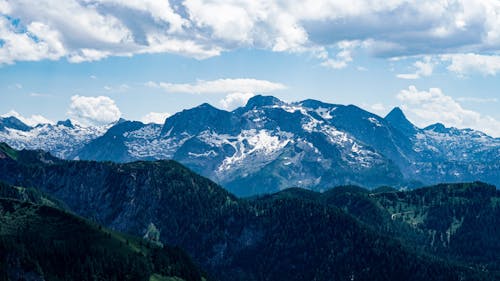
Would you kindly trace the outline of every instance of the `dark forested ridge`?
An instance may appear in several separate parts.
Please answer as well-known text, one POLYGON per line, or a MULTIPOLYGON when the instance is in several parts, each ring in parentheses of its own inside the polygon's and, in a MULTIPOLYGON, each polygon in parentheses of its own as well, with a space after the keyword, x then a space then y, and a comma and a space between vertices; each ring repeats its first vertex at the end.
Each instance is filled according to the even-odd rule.
POLYGON ((46 199, 40 200, 43 195, 0 183, 0 280, 118 280, 187 280, 197 281, 202 280, 201 272, 184 252, 177 248, 156 245, 140 238, 111 231, 65 211, 52 207, 58 204, 46 199), (32 195, 24 196, 27 192, 32 195))
POLYGON ((500 271, 500 192, 494 186, 479 182, 472 183, 444 184, 407 191, 398 191, 386 187, 371 191, 355 186, 340 186, 323 193, 319 193, 297 189, 290 189, 271 195, 265 196, 260 198, 299 198, 337 207, 355 217, 364 224, 379 232, 398 239, 416 251, 429 253, 450 260, 454 260, 479 265, 484 269, 494 271, 500 271))
POLYGON ((159 229, 161 242, 182 247, 204 268, 220 280, 478 280, 498 280, 498 192, 494 187, 480 183, 439 186, 407 192, 397 192, 387 187, 369 191, 359 187, 347 186, 320 193, 299 189, 289 189, 275 194, 240 200, 209 180, 197 175, 174 161, 135 162, 126 164, 84 161, 61 161, 39 151, 17 151, 4 148, 0 152, 0 179, 15 185, 35 188, 65 203, 69 210, 119 231, 142 236, 152 223, 159 229))

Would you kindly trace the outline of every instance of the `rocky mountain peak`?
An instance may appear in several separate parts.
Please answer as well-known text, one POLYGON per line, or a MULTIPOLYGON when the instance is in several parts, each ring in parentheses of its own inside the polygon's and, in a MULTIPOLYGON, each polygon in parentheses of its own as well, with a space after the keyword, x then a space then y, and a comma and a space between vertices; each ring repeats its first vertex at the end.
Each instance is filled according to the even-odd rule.
POLYGON ((74 128, 74 126, 71 121, 70 119, 67 119, 63 121, 58 121, 56 125, 59 126, 64 126, 70 128, 74 128))
POLYGON ((0 118, 0 130, 4 129, 5 128, 10 128, 22 131, 28 131, 32 128, 31 127, 27 125, 17 118, 12 116, 8 117, 0 118))
POLYGON ((249 99, 245 107, 249 109, 257 107, 270 106, 275 105, 279 105, 283 104, 283 102, 277 98, 273 96, 269 96, 257 95, 249 99))
POLYGON ((436 123, 431 125, 430 125, 424 128, 424 130, 427 130, 436 132, 441 133, 445 133, 449 131, 449 129, 445 127, 445 125, 441 123, 436 123))
POLYGON ((403 133, 408 136, 413 135, 416 133, 417 128, 408 120, 403 112, 399 107, 394 107, 384 118, 389 124, 399 130, 403 133))
POLYGON ((317 100, 311 99, 308 99, 304 100, 299 103, 301 106, 313 109, 324 108, 329 108, 334 106, 334 105, 322 102, 317 100))
POLYGON ((208 129, 213 129, 222 128, 221 130, 229 129, 235 120, 230 112, 218 109, 207 103, 204 103, 199 106, 179 112, 166 119, 165 123, 162 129, 161 135, 166 136, 170 134, 180 134, 185 133, 193 135, 208 129))

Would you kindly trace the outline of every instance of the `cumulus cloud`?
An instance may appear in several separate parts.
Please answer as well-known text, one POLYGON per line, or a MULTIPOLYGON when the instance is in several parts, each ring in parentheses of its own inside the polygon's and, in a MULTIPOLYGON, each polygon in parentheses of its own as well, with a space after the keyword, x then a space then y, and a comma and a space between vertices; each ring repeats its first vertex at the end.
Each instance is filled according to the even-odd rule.
POLYGON ((164 124, 166 118, 167 118, 172 115, 171 114, 166 112, 150 112, 141 118, 140 121, 146 124, 152 123, 159 124, 164 124))
POLYGON ((79 123, 85 126, 94 125, 102 125, 111 123, 119 119, 121 115, 121 113, 114 100, 106 96, 100 96, 92 97, 75 95, 71 97, 71 103, 68 111, 68 115, 79 123))
POLYGON ((495 137, 500 137, 500 121, 497 120, 490 116, 485 116, 475 111, 463 108, 461 104, 455 100, 450 96, 444 94, 440 88, 431 88, 427 91, 423 90, 418 90, 415 86, 412 86, 399 92, 396 97, 401 101, 403 110, 408 114, 408 118, 413 121, 417 125, 422 127, 439 122, 449 126, 460 128, 470 128, 482 131, 495 137))
POLYGON ((97 61, 107 57, 110 55, 110 51, 105 51, 94 49, 88 48, 85 48, 78 50, 68 55, 68 61, 74 63, 78 63, 88 61, 97 61))
POLYGON ((352 52, 361 44, 357 41, 342 41, 337 44, 337 46, 340 50, 333 59, 327 55, 329 54, 319 55, 325 58, 324 62, 321 63, 321 65, 327 67, 335 69, 341 69, 347 67, 348 63, 349 63, 353 60, 352 56, 352 52))
POLYGON ((189 22, 181 17, 181 16, 174 11, 170 5, 169 1, 147 0, 86 0, 83 2, 92 3, 97 3, 103 7, 110 6, 120 7, 129 9, 135 11, 142 12, 152 17, 154 21, 160 24, 164 23, 169 25, 169 31, 174 32, 181 31, 183 26, 189 25, 189 22))
POLYGON ((484 75, 496 75, 500 70, 500 55, 483 55, 471 53, 465 54, 452 54, 442 55, 441 58, 444 61, 450 61, 451 63, 447 68, 447 69, 460 75, 465 75, 473 73, 480 73, 484 75))
POLYGON ((25 27, 26 32, 22 33, 16 32, 17 27, 13 23, 2 17, 0 17, 0 40, 2 43, 0 46, 0 64, 11 64, 17 61, 38 61, 44 59, 57 60, 66 54, 66 51, 63 45, 60 41, 59 33, 44 23, 38 22, 32 22, 25 27))
POLYGON ((219 101, 220 104, 223 109, 230 110, 234 109, 241 106, 245 105, 250 98, 254 96, 254 94, 252 93, 233 93, 226 95, 226 97, 219 101))
MULTIPOLYGON (((130 56, 135 54, 165 52, 185 54, 195 57, 208 57, 207 53, 218 55, 216 51, 210 53, 211 45, 209 41, 206 45, 202 40, 194 41, 185 34, 180 34, 180 29, 188 26, 189 22, 173 10, 168 1, 159 1, 151 0, 143 1, 129 0, 125 1, 105 0, 84 0, 80 1, 72 0, 59 1, 55 0, 42 0, 33 5, 32 1, 24 0, 2 0, 1 12, 8 17, 2 17, 0 23, 0 39, 5 43, 0 48, 0 63, 11 63, 18 61, 68 58, 68 61, 75 63, 100 60, 109 56, 130 56)), ((219 46, 213 49, 220 50, 219 46)))
MULTIPOLYGON (((35 6, 30 0, 0 0, 0 13, 4 15, 0 19, 0 64, 28 61, 65 58, 71 62, 95 61, 111 56, 127 56, 146 53, 172 53, 202 59, 240 48, 253 48, 281 52, 311 52, 327 67, 338 69, 343 68, 354 59, 353 50, 360 47, 373 56, 390 57, 455 54, 461 56, 451 58, 449 69, 456 72, 473 68, 478 70, 484 66, 470 66, 475 62, 469 54, 485 55, 483 50, 488 50, 490 54, 500 51, 500 2, 496 0, 471 1, 467 0, 425 0, 417 1, 395 0, 387 1, 353 0, 347 6, 344 1, 330 0, 286 0, 282 1, 198 0, 172 1, 144 0, 39 0, 35 6), (356 47, 342 47, 343 42, 358 42, 356 47)), ((415 65, 417 73, 403 74, 401 78, 421 77, 429 73, 426 65, 415 65)), ((496 74, 499 68, 490 62, 484 71, 487 75, 496 74)))
POLYGON ((432 61, 430 56, 425 56, 422 60, 416 61, 413 65, 416 70, 414 73, 400 74, 395 75, 399 78, 404 79, 419 79, 419 78, 432 75, 433 70, 434 66, 435 63, 432 61))
POLYGON ((24 123, 30 126, 35 126, 39 124, 54 124, 55 122, 41 115, 32 115, 28 117, 25 117, 21 115, 21 114, 14 110, 13 110, 1 115, 1 117, 14 117, 18 119, 24 123))
POLYGON ((203 80, 199 80, 195 83, 170 83, 162 82, 158 83, 150 81, 145 84, 146 86, 151 87, 161 88, 167 92, 174 93, 189 93, 196 94, 219 93, 253 93, 260 92, 258 93, 268 92, 285 89, 287 87, 283 84, 264 80, 241 78, 236 79, 220 79, 207 81, 203 80))

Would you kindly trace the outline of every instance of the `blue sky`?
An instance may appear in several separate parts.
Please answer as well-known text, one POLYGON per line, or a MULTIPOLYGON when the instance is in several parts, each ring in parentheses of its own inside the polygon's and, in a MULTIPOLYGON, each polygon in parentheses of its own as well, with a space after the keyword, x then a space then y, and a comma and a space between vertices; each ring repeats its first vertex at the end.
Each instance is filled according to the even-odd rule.
POLYGON ((169 114, 207 102, 224 109, 232 109, 243 104, 254 94, 274 95, 286 101, 295 101, 311 98, 333 103, 354 104, 383 116, 394 106, 401 106, 410 119, 421 127, 439 121, 448 126, 469 127, 500 137, 500 3, 495 0, 471 1, 378 1, 358 0, 349 2, 332 0, 298 1, 189 0, 181 1, 149 0, 39 0, 35 6, 28 0, 0 0, 0 114, 17 116, 29 123, 60 120, 70 118, 85 125, 102 124, 120 118, 160 122, 169 114))

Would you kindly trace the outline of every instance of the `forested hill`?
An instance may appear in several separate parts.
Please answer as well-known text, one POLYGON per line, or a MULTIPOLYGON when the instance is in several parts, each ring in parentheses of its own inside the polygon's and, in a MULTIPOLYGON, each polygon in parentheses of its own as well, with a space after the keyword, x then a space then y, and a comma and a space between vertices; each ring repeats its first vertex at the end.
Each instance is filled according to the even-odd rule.
MULTIPOLYGON (((498 239, 476 239, 485 236, 498 237, 495 221, 486 220, 491 224, 486 233, 475 227, 476 232, 462 231, 454 225, 453 240, 460 235, 467 241, 484 241, 479 246, 486 249, 483 256, 465 252, 459 253, 450 249, 449 244, 435 248, 447 229, 435 227, 427 218, 432 218, 437 206, 444 206, 448 197, 453 202, 476 202, 476 193, 465 190, 462 201, 443 194, 440 188, 404 193, 394 192, 389 188, 382 188, 378 194, 356 187, 335 188, 322 194, 299 189, 287 190, 273 195, 250 199, 238 199, 211 181, 172 161, 138 162, 119 164, 109 162, 67 161, 56 159, 41 151, 17 151, 5 146, 0 150, 0 178, 12 184, 34 188, 64 202, 70 210, 114 229, 142 236, 152 223, 161 234, 159 238, 164 244, 177 245, 184 249, 203 267, 220 280, 372 280, 491 280, 498 276, 494 253, 487 251, 498 246, 498 239), (405 213, 407 208, 421 207, 412 201, 414 196, 424 203, 423 212, 416 217, 423 224, 415 224, 401 220, 395 212, 405 213), (421 247, 418 242, 430 240, 429 246, 421 247), (428 236, 434 226, 437 234, 428 236)), ((490 186, 477 183, 477 191, 488 190, 480 205, 473 203, 480 212, 498 212, 496 191, 490 186), (483 205, 487 197, 490 205, 483 205)), ((467 219, 475 214, 467 205, 462 205, 466 215, 461 226, 467 226, 476 221, 467 219)), ((463 220, 450 213, 439 213, 452 220, 463 220)), ((450 186, 451 191, 457 186, 450 186)))
POLYGON ((290 189, 271 195, 264 196, 255 200, 261 200, 293 198, 315 202, 339 208, 380 233, 396 238, 417 251, 423 251, 450 260, 462 261, 471 264, 479 264, 486 269, 500 271, 500 192, 494 186, 479 182, 472 183, 444 184, 408 191, 398 191, 389 187, 385 187, 370 191, 356 186, 340 186, 323 193, 318 193, 300 189, 290 189))
POLYGON ((24 280, 40 281, 65 280, 83 281, 88 280, 140 280, 201 281, 203 275, 182 250, 132 236, 112 231, 56 207, 60 203, 35 190, 11 186, 0 182, 0 280, 7 280, 11 281, 24 280))

